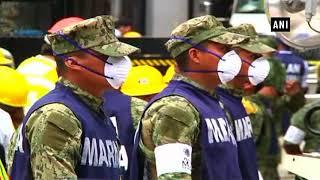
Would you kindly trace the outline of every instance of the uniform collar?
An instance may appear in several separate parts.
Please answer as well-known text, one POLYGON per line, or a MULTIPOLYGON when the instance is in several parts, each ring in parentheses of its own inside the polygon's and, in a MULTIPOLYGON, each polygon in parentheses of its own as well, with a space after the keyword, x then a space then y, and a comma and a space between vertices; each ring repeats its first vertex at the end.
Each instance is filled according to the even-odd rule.
POLYGON ((214 93, 214 89, 210 89, 206 88, 193 80, 181 74, 177 73, 176 73, 173 78, 173 80, 182 81, 192 85, 193 86, 197 87, 197 88, 205 91, 213 95, 214 93))
POLYGON ((230 86, 222 84, 220 85, 219 86, 219 87, 225 90, 231 94, 236 97, 242 98, 244 95, 244 90, 236 88, 234 88, 230 86))
POLYGON ((61 78, 57 81, 60 83, 69 88, 76 94, 80 97, 80 99, 84 101, 87 105, 97 112, 100 112, 100 107, 102 103, 102 99, 96 97, 92 95, 88 92, 86 91, 81 89, 80 87, 73 83, 65 79, 61 78))

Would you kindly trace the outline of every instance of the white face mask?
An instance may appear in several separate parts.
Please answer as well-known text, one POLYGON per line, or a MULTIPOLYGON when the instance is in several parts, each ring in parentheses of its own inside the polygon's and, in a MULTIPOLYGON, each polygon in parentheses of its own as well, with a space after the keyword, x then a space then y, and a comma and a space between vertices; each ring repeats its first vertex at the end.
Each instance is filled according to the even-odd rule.
POLYGON ((125 57, 109 57, 107 60, 108 63, 105 63, 104 71, 104 75, 111 78, 106 78, 106 79, 111 86, 115 89, 119 89, 120 87, 126 79, 131 68, 131 61, 129 57, 127 56, 123 56, 125 57))
POLYGON ((251 84, 255 86, 264 81, 268 75, 270 71, 270 65, 268 61, 263 57, 261 57, 253 61, 249 67, 248 72, 248 78, 251 84))
POLYGON ((219 60, 217 69, 220 81, 224 84, 234 79, 235 77, 240 71, 242 64, 241 58, 239 56, 236 52, 232 50, 227 53, 219 60))

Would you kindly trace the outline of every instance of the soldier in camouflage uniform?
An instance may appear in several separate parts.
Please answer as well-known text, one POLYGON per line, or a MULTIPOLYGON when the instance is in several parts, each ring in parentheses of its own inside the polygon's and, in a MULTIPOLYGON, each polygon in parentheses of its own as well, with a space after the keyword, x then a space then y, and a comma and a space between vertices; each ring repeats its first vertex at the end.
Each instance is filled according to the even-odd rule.
POLYGON ((280 161, 280 151, 278 143, 278 137, 280 133, 281 116, 281 112, 279 112, 279 106, 277 103, 277 97, 283 93, 286 71, 285 70, 279 61, 275 59, 269 58, 268 60, 270 64, 270 72, 268 76, 264 82, 256 88, 257 93, 246 97, 244 103, 251 120, 255 137, 257 152, 259 169, 264 179, 270 180, 274 180, 279 179, 277 168, 280 161))
MULTIPOLYGON (((305 121, 309 113, 310 119, 311 125, 313 129, 320 129, 320 111, 318 110, 313 111, 312 109, 320 107, 320 101, 318 100, 317 100, 309 104, 307 104, 294 114, 293 115, 291 119, 291 124, 288 129, 284 137, 284 149, 285 149, 287 153, 292 154, 303 152, 309 153, 314 152, 320 152, 320 140, 319 136, 312 133, 306 128, 305 121), (305 141, 305 145, 303 149, 304 150, 300 150, 300 144, 304 141, 305 141), (314 113, 310 114, 312 110, 313 112, 314 113)), ((296 179, 304 179, 304 178, 297 176, 296 175, 296 179)))
POLYGON ((258 179, 258 167, 256 161, 257 160, 256 153, 256 148, 250 120, 241 101, 244 94, 244 88, 251 84, 256 85, 264 81, 268 74, 270 69, 269 67, 269 63, 266 59, 262 57, 262 54, 267 53, 274 52, 274 49, 260 42, 257 34, 254 28, 251 24, 241 24, 240 26, 228 28, 229 32, 250 36, 250 40, 248 42, 244 42, 234 45, 233 48, 242 59, 242 65, 239 74, 231 81, 227 85, 223 85, 219 88, 216 89, 217 93, 227 109, 229 110, 236 133, 235 135, 237 140, 239 160, 239 165, 241 169, 242 178, 247 180, 254 179, 254 180, 258 179), (246 126, 242 125, 248 123, 249 125, 246 126))
MULTIPOLYGON (((307 104, 297 112, 295 113, 291 119, 291 125, 288 129, 285 135, 284 140, 285 140, 284 145, 285 150, 289 153, 291 148, 300 149, 299 146, 302 142, 303 141, 305 141, 305 145, 303 151, 308 153, 313 152, 320 152, 320 141, 319 136, 316 135, 307 130, 307 129, 304 122, 306 118, 307 114, 309 114, 311 110, 320 106, 320 101, 318 100, 317 100, 307 104)), ((312 128, 316 129, 320 128, 319 118, 320 112, 319 110, 315 110, 310 117, 310 122, 314 122, 312 124, 312 128)))
POLYGON ((97 17, 85 20, 77 24, 67 27, 56 33, 50 34, 48 38, 54 52, 58 66, 62 73, 61 78, 56 85, 56 88, 38 101, 34 105, 29 111, 18 134, 15 134, 9 153, 9 172, 12 179, 70 179, 85 178, 94 179, 98 178, 107 179, 119 179, 119 169, 118 153, 119 147, 116 132, 107 114, 101 110, 102 95, 105 90, 119 87, 124 80, 115 73, 109 74, 113 71, 120 71, 124 74, 128 73, 131 66, 130 62, 124 56, 138 51, 140 49, 118 41, 114 33, 114 19, 110 16, 97 16, 97 17), (116 80, 121 83, 116 83, 110 80, 116 80), (118 64, 125 64, 125 67, 118 64))
POLYGON ((295 112, 302 108, 305 103, 305 99, 304 95, 308 89, 307 79, 308 71, 308 63, 301 58, 295 55, 293 52, 289 51, 289 47, 283 43, 280 39, 276 40, 275 38, 271 37, 266 37, 262 39, 271 46, 278 49, 277 53, 268 55, 272 58, 280 61, 286 70, 286 80, 284 93, 277 102, 279 110, 281 113, 282 118, 281 127, 281 133, 284 134, 289 126, 290 124, 290 119, 295 112))
MULTIPOLYGON (((230 137, 223 140, 222 136, 214 140, 212 135, 204 135, 206 132, 210 134, 213 127, 207 129, 204 120, 207 115, 202 108, 209 108, 212 116, 218 119, 214 114, 219 114, 220 118, 220 122, 225 124, 224 127, 230 130, 230 124, 227 122, 225 113, 219 103, 213 90, 220 82, 217 72, 217 64, 223 55, 228 52, 228 45, 236 44, 247 39, 249 37, 228 32, 215 17, 207 15, 191 19, 181 24, 173 30, 171 39, 166 44, 167 49, 177 61, 177 73, 166 88, 159 94, 153 98, 145 110, 139 129, 135 143, 139 145, 142 152, 141 156, 146 159, 146 163, 141 167, 140 171, 146 168, 145 175, 150 179, 213 179, 213 177, 219 179, 241 179, 241 176, 237 160, 236 144, 232 132, 224 129, 225 133, 230 132, 225 137, 230 137), (185 91, 191 91, 200 96, 197 102, 198 97, 188 96, 185 91), (221 147, 210 151, 210 144, 216 144, 221 147), (202 106, 196 103, 204 102, 209 104, 202 106), (165 94, 172 90, 176 92, 165 94), (202 144, 208 142, 209 137, 209 145, 202 144), (215 154, 208 155, 208 151, 215 154), (220 140, 224 141, 222 145, 220 140), (221 149, 218 153, 217 149, 221 149)), ((138 169, 136 163, 131 172, 137 175, 134 179, 141 179, 141 174, 137 173, 138 169)), ((207 118, 208 123, 215 123, 214 119, 207 118)), ((134 155, 138 155, 138 149, 134 149, 134 155)), ((142 159, 136 159, 137 163, 143 161, 142 159)))

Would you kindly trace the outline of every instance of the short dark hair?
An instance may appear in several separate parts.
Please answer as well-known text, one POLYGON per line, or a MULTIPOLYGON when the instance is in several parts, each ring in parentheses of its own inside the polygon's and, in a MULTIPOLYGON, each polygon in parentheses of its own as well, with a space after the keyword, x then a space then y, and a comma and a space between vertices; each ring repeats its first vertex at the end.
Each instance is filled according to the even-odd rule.
POLYGON ((180 70, 184 70, 186 69, 188 65, 189 55, 188 51, 189 49, 183 52, 175 58, 177 65, 178 66, 180 70))
POLYGON ((21 107, 16 107, 8 105, 1 103, 0 104, 0 109, 1 109, 5 111, 10 114, 11 113, 14 111, 15 111, 16 108, 20 108, 21 107))
POLYGON ((67 68, 65 64, 65 59, 60 56, 54 56, 57 67, 57 72, 58 76, 60 76, 65 72, 67 68))
POLYGON ((57 70, 58 76, 60 76, 65 72, 66 72, 68 68, 67 67, 65 64, 66 58, 70 57, 71 56, 76 56, 80 57, 84 55, 82 54, 86 54, 80 50, 79 50, 77 51, 76 51, 60 55, 58 55, 54 56, 57 66, 57 70))

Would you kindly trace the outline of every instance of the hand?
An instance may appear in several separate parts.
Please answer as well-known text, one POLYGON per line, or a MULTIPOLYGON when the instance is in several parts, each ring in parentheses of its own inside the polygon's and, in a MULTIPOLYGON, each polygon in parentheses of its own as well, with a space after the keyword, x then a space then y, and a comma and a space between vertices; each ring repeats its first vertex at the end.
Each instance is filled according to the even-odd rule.
POLYGON ((291 80, 287 80, 289 81, 286 81, 285 88, 285 94, 290 95, 288 96, 293 96, 302 91, 300 84, 298 81, 291 80))

